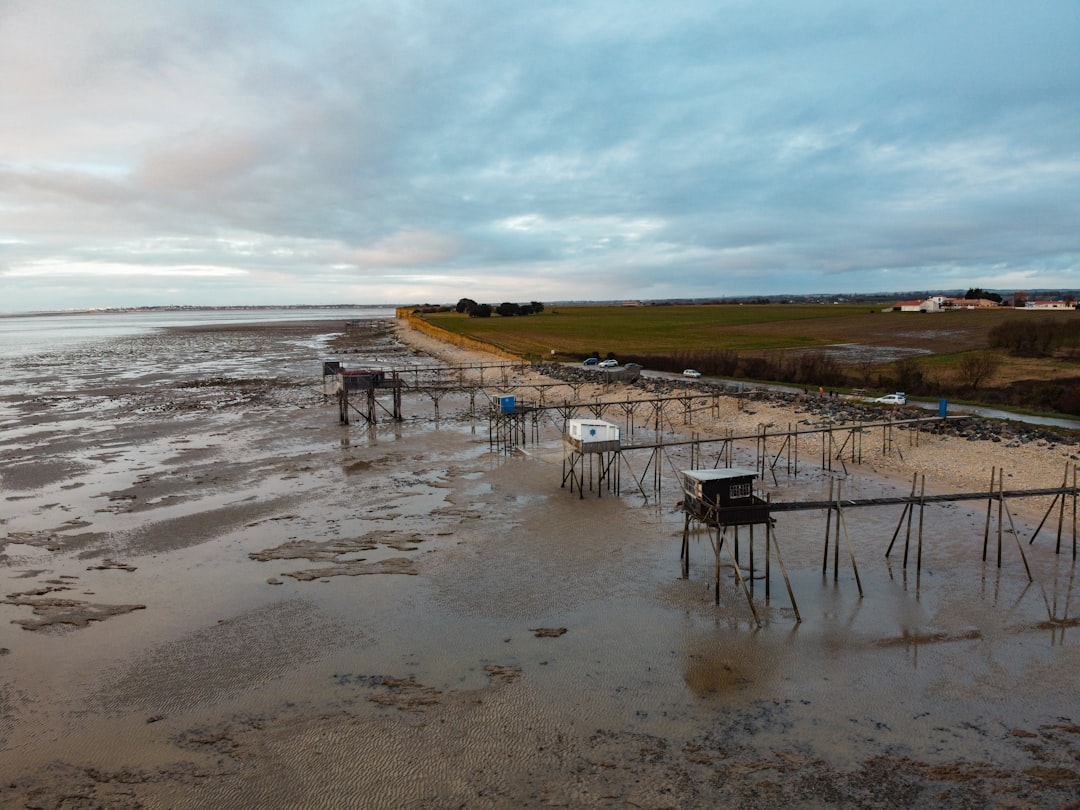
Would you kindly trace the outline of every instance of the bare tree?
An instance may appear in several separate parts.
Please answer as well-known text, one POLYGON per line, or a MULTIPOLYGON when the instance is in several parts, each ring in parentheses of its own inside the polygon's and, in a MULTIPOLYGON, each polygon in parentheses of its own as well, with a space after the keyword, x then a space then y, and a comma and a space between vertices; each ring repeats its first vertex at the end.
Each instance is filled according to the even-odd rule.
POLYGON ((957 377, 960 385, 972 391, 976 390, 994 374, 1002 362, 997 355, 990 352, 979 352, 965 355, 960 360, 957 366, 957 377))

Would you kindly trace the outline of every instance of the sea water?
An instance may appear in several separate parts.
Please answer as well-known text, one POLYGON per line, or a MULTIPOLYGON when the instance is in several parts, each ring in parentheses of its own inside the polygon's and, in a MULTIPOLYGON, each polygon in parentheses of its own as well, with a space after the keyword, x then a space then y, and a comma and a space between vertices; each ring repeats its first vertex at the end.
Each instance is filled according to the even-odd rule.
POLYGON ((392 317, 394 312, 392 307, 359 306, 355 307, 296 307, 206 308, 94 311, 0 315, 0 359, 69 350, 105 340, 146 334, 169 327, 298 321, 329 319, 362 320, 392 317))

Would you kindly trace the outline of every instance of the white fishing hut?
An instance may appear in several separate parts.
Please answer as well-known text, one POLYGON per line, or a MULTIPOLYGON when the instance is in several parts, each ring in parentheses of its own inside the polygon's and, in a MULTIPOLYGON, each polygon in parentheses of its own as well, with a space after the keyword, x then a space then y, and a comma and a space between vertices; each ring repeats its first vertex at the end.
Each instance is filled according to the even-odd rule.
POLYGON ((620 450, 620 430, 618 426, 606 421, 594 419, 579 419, 575 418, 568 420, 564 439, 580 453, 600 453, 620 450))
POLYGON ((618 426, 602 420, 573 418, 567 420, 563 438, 568 451, 563 460, 563 488, 569 480, 572 493, 576 484, 581 498, 584 491, 587 475, 589 488, 592 489, 596 472, 596 487, 598 495, 602 494, 603 484, 618 493, 618 479, 621 445, 620 430, 618 426))

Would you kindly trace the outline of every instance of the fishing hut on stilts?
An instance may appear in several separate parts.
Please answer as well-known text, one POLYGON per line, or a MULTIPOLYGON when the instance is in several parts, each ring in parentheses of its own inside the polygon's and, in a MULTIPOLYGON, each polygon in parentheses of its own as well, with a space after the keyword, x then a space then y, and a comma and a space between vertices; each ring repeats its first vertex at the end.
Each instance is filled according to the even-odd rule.
POLYGON ((333 389, 338 399, 340 425, 350 425, 350 412, 358 413, 368 424, 377 424, 379 409, 396 421, 402 421, 402 382, 397 372, 388 373, 382 369, 369 368, 347 369, 336 361, 325 361, 323 365, 324 383, 324 394, 328 378, 333 378, 333 389), (377 397, 377 391, 391 390, 391 407, 387 408, 377 397))
POLYGON ((505 395, 492 400, 489 418, 489 444, 491 448, 508 453, 526 444, 530 436, 535 444, 539 439, 539 426, 536 418, 540 412, 536 405, 519 399, 512 395, 505 395))
POLYGON ((754 526, 765 526, 765 551, 764 574, 766 604, 770 598, 771 553, 775 551, 797 622, 801 619, 776 538, 769 500, 755 492, 756 470, 732 467, 720 469, 697 469, 680 471, 680 478, 683 486, 684 526, 680 558, 683 578, 689 578, 689 542, 692 524, 698 524, 706 529, 714 554, 714 583, 716 604, 720 604, 721 554, 730 531, 732 541, 727 547, 727 553, 739 584, 744 593, 756 623, 760 627, 761 623, 751 592, 755 575, 754 546, 754 526), (747 577, 743 573, 739 558, 739 527, 749 527, 747 577))
POLYGON ((572 418, 567 420, 563 438, 566 451, 563 460, 562 488, 569 482, 571 494, 577 486, 579 497, 583 499, 587 478, 590 491, 594 484, 599 497, 605 488, 619 495, 619 467, 621 448, 620 428, 605 420, 572 418))

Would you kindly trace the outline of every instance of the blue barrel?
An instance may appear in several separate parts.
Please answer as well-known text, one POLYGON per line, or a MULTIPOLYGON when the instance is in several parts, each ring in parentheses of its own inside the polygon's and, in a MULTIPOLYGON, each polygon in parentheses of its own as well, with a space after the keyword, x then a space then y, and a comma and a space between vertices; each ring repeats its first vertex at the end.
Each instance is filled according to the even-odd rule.
POLYGON ((944 398, 939 398, 939 418, 946 418, 947 414, 947 400, 944 398))

